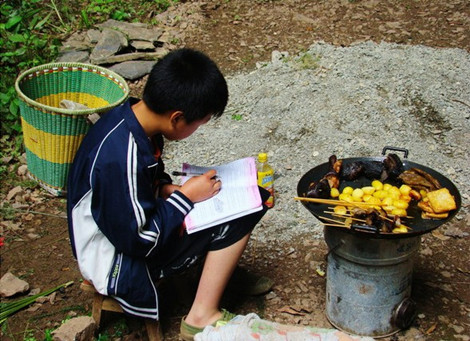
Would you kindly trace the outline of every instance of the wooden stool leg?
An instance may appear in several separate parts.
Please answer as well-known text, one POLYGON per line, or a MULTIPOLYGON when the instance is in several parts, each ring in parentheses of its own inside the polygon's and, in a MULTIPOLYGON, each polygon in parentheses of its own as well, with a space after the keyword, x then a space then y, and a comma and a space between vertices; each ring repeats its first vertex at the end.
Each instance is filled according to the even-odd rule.
POLYGON ((105 297, 98 293, 95 293, 93 297, 92 314, 93 319, 94 319, 97 326, 100 327, 101 318, 102 310, 102 306, 104 298, 105 297))
POLYGON ((160 322, 155 320, 149 319, 145 319, 145 324, 148 336, 149 341, 161 341, 163 340, 163 336, 160 324, 160 322))

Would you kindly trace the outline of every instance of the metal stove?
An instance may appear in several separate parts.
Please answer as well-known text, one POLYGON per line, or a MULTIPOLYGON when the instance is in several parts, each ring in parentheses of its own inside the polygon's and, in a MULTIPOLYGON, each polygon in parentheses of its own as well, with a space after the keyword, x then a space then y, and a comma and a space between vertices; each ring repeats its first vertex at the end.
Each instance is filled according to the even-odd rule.
MULTIPOLYGON (((338 329, 356 335, 376 337, 386 337, 410 326, 416 314, 417 308, 411 297, 413 264, 414 257, 418 252, 422 235, 429 232, 452 219, 462 204, 459 192, 453 183, 441 174, 427 167, 405 160, 403 164, 405 169, 416 167, 423 169, 433 176, 453 194, 458 208, 450 213, 448 218, 439 220, 422 220, 418 206, 410 207, 407 212, 414 218, 406 220, 406 225, 413 229, 406 234, 381 233, 371 226, 351 226, 351 228, 335 227, 324 227, 324 237, 329 249, 326 281, 326 315, 331 324, 338 329)), ((299 196, 304 196, 311 181, 320 181, 330 166, 326 163, 313 168, 300 179, 297 190, 299 196)), ((327 222, 324 218, 328 218, 327 205, 304 202, 301 203, 319 220, 327 222)), ((347 186, 359 187, 369 185, 371 180, 365 178, 342 183, 342 187, 347 186)), ((344 162, 362 160, 383 160, 382 156, 373 158, 357 158, 343 159, 344 162)))

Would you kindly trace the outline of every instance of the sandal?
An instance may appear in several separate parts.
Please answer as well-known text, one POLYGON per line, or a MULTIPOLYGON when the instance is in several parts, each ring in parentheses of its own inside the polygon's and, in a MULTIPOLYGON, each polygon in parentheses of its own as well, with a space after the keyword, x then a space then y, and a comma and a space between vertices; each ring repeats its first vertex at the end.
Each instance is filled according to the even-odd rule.
MULTIPOLYGON (((180 336, 183 340, 188 341, 193 341, 195 335, 203 331, 204 327, 202 328, 196 327, 189 324, 185 322, 185 316, 181 319, 180 332, 180 336)), ((222 326, 226 324, 236 316, 236 314, 231 313, 224 309, 222 309, 222 317, 210 325, 215 327, 222 326)))

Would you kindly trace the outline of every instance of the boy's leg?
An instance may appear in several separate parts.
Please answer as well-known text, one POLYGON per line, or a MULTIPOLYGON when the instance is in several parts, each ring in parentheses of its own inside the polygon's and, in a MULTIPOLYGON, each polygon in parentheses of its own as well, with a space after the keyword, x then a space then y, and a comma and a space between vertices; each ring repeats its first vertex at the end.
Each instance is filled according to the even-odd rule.
POLYGON ((195 327, 203 327, 211 324, 220 318, 222 314, 219 309, 219 303, 229 280, 249 240, 250 234, 247 235, 235 243, 225 248, 208 252, 205 261, 195 298, 188 314, 185 319, 185 322, 195 327))

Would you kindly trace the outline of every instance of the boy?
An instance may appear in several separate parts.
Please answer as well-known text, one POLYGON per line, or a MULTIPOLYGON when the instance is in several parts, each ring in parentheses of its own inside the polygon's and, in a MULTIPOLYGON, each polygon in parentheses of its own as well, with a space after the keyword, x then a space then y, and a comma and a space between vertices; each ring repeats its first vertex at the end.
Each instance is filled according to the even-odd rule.
MULTIPOLYGON (((234 315, 218 309, 221 297, 248 241, 251 231, 264 214, 266 209, 219 226, 189 235, 182 228, 184 219, 196 202, 203 201, 217 194, 222 184, 216 178, 214 169, 179 186, 172 184, 171 179, 164 171, 161 155, 164 137, 170 140, 184 139, 212 118, 222 115, 228 100, 227 83, 215 63, 202 53, 191 49, 179 49, 168 54, 154 66, 145 87, 142 100, 131 98, 125 103, 106 114, 92 127, 79 148, 69 174, 67 201, 69 229, 73 251, 83 277, 92 283, 99 293, 115 297, 125 312, 136 316, 159 319, 158 298, 155 280, 183 271, 200 259, 206 257, 195 298, 188 314, 181 321, 181 336, 188 341, 205 326, 232 319, 234 315)), ((265 281, 266 289, 272 284, 265 281)))

